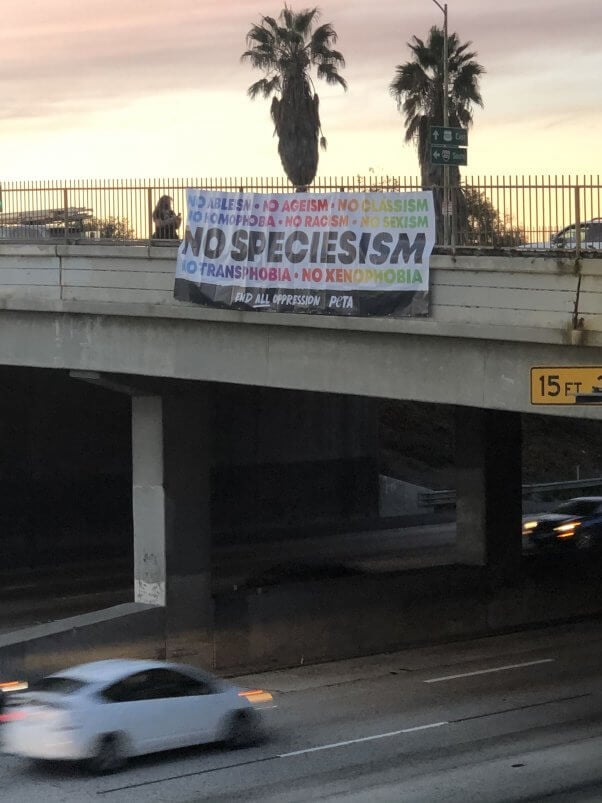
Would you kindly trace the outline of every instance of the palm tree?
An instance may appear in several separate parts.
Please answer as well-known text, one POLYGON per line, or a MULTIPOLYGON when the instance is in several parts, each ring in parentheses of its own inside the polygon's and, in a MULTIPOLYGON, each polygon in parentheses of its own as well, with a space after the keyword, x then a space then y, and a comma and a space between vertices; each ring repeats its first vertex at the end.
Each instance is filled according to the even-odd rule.
MULTIPOLYGON (((416 141, 423 188, 441 186, 443 182, 443 166, 430 165, 430 125, 443 125, 443 95, 444 31, 436 26, 432 26, 426 43, 415 35, 408 44, 414 59, 396 67, 395 77, 390 85, 390 91, 404 115, 406 142, 416 141)), ((473 104, 483 106, 478 80, 485 70, 475 59, 477 53, 469 50, 471 42, 461 44, 457 34, 448 35, 448 96, 449 126, 469 128, 473 121, 473 104)), ((459 185, 459 168, 450 166, 450 185, 454 187, 459 185)), ((436 205, 440 205, 441 198, 436 193, 436 205)))
POLYGON ((278 151, 285 173, 297 190, 305 191, 314 179, 317 171, 319 145, 326 149, 326 140, 322 133, 319 111, 319 99, 313 88, 309 70, 316 66, 318 78, 323 79, 329 84, 339 84, 346 90, 347 84, 338 71, 345 63, 342 54, 331 47, 337 40, 336 32, 330 23, 313 28, 319 17, 319 10, 315 8, 294 12, 286 5, 277 19, 262 15, 260 24, 254 24, 247 35, 248 50, 243 53, 241 60, 249 60, 252 66, 264 71, 266 76, 249 86, 248 93, 252 100, 259 95, 267 98, 272 94, 271 114, 279 141, 278 151))

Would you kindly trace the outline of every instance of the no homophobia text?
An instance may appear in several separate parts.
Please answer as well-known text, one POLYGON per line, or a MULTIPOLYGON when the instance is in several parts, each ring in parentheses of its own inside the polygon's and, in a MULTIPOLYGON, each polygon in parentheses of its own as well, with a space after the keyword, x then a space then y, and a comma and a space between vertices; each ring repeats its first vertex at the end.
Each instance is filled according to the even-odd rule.
POLYGON ((175 297, 206 304, 279 310, 284 306, 305 307, 313 312, 346 309, 346 314, 370 314, 370 293, 379 295, 377 309, 386 309, 385 315, 395 306, 391 295, 384 306, 380 297, 384 293, 403 293, 403 309, 411 308, 411 294, 420 291, 423 311, 428 290, 429 262, 435 236, 433 200, 430 192, 394 193, 314 193, 266 194, 210 192, 187 190, 188 209, 186 231, 178 252, 175 297), (334 302, 332 293, 343 293, 334 302), (307 303, 297 303, 302 297, 307 303))

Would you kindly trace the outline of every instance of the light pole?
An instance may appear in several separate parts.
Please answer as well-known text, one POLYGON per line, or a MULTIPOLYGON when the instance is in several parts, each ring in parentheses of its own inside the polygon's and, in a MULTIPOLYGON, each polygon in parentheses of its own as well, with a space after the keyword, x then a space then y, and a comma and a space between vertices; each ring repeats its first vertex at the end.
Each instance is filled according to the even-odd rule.
MULTIPOLYGON (((442 5, 438 0, 432 0, 439 8, 443 12, 444 18, 444 41, 443 64, 443 126, 449 127, 449 92, 448 69, 448 20, 447 3, 442 5)), ((442 208, 444 224, 444 245, 449 245, 449 223, 450 219, 449 214, 449 166, 444 164, 444 179, 442 208)))

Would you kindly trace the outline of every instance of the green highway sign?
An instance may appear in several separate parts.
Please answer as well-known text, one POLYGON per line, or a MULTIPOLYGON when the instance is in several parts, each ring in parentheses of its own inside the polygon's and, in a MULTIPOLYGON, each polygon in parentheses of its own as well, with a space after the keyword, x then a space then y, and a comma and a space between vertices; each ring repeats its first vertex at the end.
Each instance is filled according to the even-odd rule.
POLYGON ((431 164, 438 165, 453 165, 458 166, 467 165, 467 151, 466 149, 431 146, 431 164))
POLYGON ((430 131, 430 143, 433 145, 441 145, 449 148, 466 147, 468 144, 468 133, 467 129, 454 127, 436 126, 431 126, 430 131))

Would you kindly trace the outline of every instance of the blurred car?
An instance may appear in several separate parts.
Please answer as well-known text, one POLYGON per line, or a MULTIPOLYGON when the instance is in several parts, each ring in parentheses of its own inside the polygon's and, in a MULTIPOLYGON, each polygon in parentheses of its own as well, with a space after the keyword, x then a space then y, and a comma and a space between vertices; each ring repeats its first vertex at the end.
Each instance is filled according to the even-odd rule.
POLYGON ((522 525, 523 545, 526 552, 530 552, 568 548, 579 550, 588 550, 602 545, 602 497, 594 496, 574 498, 559 505, 550 512, 529 516, 524 516, 522 525))
MULTIPOLYGON (((580 247, 598 250, 602 249, 602 218, 596 218, 580 224, 580 247)), ((566 227, 551 238, 550 248, 561 248, 574 249, 576 244, 576 226, 573 224, 566 227)))
POLYGON ((262 732, 261 708, 273 705, 272 695, 261 690, 246 691, 193 667, 158 661, 128 660, 116 659, 84 664, 44 677, 25 691, 10 695, 6 702, 7 721, 2 730, 4 752, 35 759, 66 760, 84 760, 94 772, 105 773, 119 769, 129 757, 202 743, 222 742, 232 747, 241 747, 255 742, 262 732))
MULTIPOLYGON (((550 242, 540 242, 528 243, 517 246, 517 250, 552 250, 565 249, 570 250, 576 248, 576 236, 577 228, 574 223, 562 229, 550 238, 550 242)), ((580 247, 584 249, 598 250, 602 250, 602 218, 595 218, 581 223, 579 227, 580 233, 580 247)))

